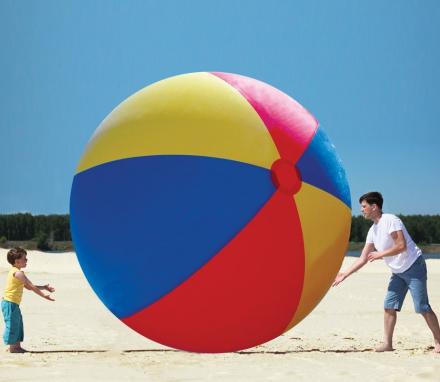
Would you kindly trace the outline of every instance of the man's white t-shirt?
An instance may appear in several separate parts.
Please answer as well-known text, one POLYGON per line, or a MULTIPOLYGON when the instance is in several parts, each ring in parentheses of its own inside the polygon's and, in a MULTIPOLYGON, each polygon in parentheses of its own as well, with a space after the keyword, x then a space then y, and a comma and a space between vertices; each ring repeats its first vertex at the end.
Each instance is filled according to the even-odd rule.
POLYGON ((368 243, 372 243, 378 252, 386 250, 395 245, 390 233, 401 230, 403 233, 406 243, 406 249, 405 251, 393 256, 388 256, 383 258, 385 262, 389 267, 393 273, 401 273, 406 271, 422 253, 422 252, 413 241, 402 222, 397 216, 390 214, 383 214, 377 224, 375 223, 370 227, 366 241, 368 243))

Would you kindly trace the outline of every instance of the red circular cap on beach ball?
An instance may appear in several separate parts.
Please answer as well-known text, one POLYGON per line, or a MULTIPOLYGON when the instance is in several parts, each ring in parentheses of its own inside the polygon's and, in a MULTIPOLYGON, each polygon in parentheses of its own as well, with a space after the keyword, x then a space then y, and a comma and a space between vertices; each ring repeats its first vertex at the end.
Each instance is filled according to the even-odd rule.
POLYGON ((287 160, 281 158, 274 162, 271 167, 271 172, 272 180, 277 189, 285 193, 290 194, 294 194, 298 192, 301 187, 301 182, 302 182, 299 170, 295 166, 294 164, 287 160))

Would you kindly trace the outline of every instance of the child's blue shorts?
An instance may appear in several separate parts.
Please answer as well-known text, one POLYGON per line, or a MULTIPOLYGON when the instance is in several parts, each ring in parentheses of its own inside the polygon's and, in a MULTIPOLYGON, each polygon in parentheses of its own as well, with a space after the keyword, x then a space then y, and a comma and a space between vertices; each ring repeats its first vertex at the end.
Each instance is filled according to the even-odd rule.
POLYGON ((427 272, 426 263, 423 257, 419 256, 409 269, 401 273, 393 273, 390 279, 384 305, 384 309, 393 309, 397 311, 401 310, 408 288, 412 296, 416 313, 420 313, 433 312, 429 304, 427 289, 427 272))
POLYGON ((9 301, 1 300, 1 307, 5 323, 5 329, 3 337, 3 340, 6 345, 10 345, 18 343, 23 341, 24 337, 23 322, 22 315, 18 304, 9 301))

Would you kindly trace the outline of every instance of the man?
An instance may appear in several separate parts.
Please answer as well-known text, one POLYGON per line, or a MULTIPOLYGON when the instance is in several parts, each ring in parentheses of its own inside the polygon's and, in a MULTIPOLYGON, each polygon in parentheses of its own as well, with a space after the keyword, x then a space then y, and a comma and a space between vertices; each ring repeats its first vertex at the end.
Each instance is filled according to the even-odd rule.
POLYGON ((361 210, 365 218, 375 222, 370 228, 360 258, 349 268, 344 272, 339 273, 332 286, 336 286, 367 263, 383 258, 392 272, 384 304, 384 342, 376 348, 376 352, 393 351, 392 340, 397 317, 396 311, 400 311, 408 289, 410 290, 414 303, 415 311, 423 316, 434 337, 434 352, 440 353, 440 329, 438 320, 429 303, 427 292, 427 275, 426 264, 421 252, 409 235, 405 227, 399 218, 391 214, 382 213, 383 198, 379 192, 370 192, 360 197, 361 210))

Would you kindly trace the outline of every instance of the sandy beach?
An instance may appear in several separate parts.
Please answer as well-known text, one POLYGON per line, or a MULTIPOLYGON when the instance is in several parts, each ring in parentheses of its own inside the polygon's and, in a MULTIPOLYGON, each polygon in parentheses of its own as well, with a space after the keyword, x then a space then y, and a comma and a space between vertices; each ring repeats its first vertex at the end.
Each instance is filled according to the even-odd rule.
MULTIPOLYGON (((338 381, 440 381, 440 356, 432 352, 433 341, 423 318, 414 313, 412 299, 408 295, 396 326, 394 352, 376 353, 371 350, 382 340, 382 303, 390 271, 382 261, 373 262, 336 288, 332 288, 313 312, 297 326, 282 336, 262 346, 231 354, 193 354, 170 349, 142 337, 115 318, 97 298, 82 273, 74 253, 45 253, 29 250, 26 274, 36 284, 51 283, 56 289, 55 302, 49 302, 26 290, 21 304, 25 325, 25 340, 23 345, 29 352, 25 354, 0 353, 0 381, 41 381, 52 380, 77 381, 338 381)), ((440 260, 428 259, 428 285, 432 308, 440 313, 440 260)), ((6 250, 0 248, 0 287, 3 288, 9 265, 6 260, 6 250)), ((345 258, 344 268, 356 259, 345 258)))

